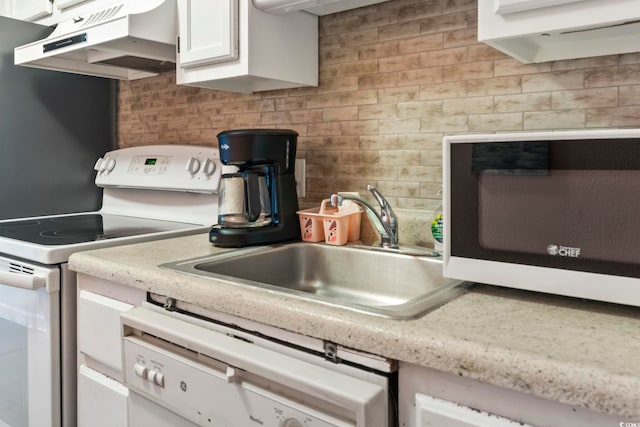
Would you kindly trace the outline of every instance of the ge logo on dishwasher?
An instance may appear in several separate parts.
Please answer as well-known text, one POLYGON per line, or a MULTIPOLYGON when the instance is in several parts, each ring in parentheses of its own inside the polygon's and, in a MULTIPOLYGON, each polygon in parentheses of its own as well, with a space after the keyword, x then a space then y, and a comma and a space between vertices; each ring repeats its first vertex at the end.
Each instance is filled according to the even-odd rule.
POLYGON ((183 381, 180 382, 180 387, 183 392, 186 392, 187 390, 187 384, 183 381))

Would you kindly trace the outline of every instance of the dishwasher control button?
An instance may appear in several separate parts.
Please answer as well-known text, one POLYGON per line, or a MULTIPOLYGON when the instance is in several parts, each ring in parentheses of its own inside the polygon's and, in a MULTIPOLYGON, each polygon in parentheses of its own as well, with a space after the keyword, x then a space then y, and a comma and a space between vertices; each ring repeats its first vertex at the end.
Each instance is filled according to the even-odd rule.
POLYGON ((304 425, 300 420, 293 418, 286 418, 281 425, 281 427, 304 427, 304 425))
POLYGON ((164 387, 164 376, 162 373, 158 372, 155 375, 154 379, 154 383, 160 387, 164 387))
POLYGON ((148 371, 146 367, 142 365, 136 363, 134 366, 134 371, 136 375, 137 376, 143 379, 146 379, 148 371))

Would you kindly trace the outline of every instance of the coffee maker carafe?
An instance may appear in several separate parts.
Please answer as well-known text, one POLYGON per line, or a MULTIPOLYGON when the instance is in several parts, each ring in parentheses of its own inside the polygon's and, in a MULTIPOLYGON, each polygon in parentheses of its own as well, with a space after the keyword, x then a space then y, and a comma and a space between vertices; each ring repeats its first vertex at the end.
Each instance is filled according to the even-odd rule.
POLYGON ((269 193, 266 183, 266 175, 251 171, 222 174, 220 183, 218 224, 225 227, 236 228, 256 227, 265 226, 271 223, 271 210, 269 193))
POLYGON ((219 202, 219 214, 218 223, 210 230, 210 240, 215 246, 226 247, 237 247, 275 243, 301 239, 297 213, 298 207, 294 170, 297 139, 297 132, 283 129, 246 129, 225 131, 218 134, 220 158, 222 164, 237 167, 238 172, 222 174, 219 202))

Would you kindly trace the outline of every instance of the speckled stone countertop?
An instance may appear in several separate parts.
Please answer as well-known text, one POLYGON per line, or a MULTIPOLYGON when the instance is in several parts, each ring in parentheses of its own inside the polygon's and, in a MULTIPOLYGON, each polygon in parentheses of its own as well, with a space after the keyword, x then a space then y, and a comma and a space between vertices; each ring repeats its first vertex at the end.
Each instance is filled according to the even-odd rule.
POLYGON ((159 268, 163 263, 210 255, 221 250, 213 247, 205 234, 77 253, 69 258, 72 270, 137 288, 154 292, 211 309, 406 362, 417 364, 496 385, 573 405, 640 421, 640 309, 487 286, 476 286, 465 294, 415 320, 394 320, 366 315, 262 289, 247 288, 159 268))

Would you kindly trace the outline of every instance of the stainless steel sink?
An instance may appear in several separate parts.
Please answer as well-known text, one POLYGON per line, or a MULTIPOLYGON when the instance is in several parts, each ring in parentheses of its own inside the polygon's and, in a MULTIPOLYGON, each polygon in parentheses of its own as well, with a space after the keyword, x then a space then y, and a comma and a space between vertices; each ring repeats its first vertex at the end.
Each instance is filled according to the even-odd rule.
POLYGON ((198 276, 214 278, 239 285, 263 288, 368 314, 399 319, 414 318, 463 293, 470 284, 442 277, 442 261, 440 257, 408 255, 386 251, 365 250, 348 246, 331 246, 323 244, 295 243, 285 245, 256 247, 233 250, 207 257, 163 264, 163 267, 198 276))

